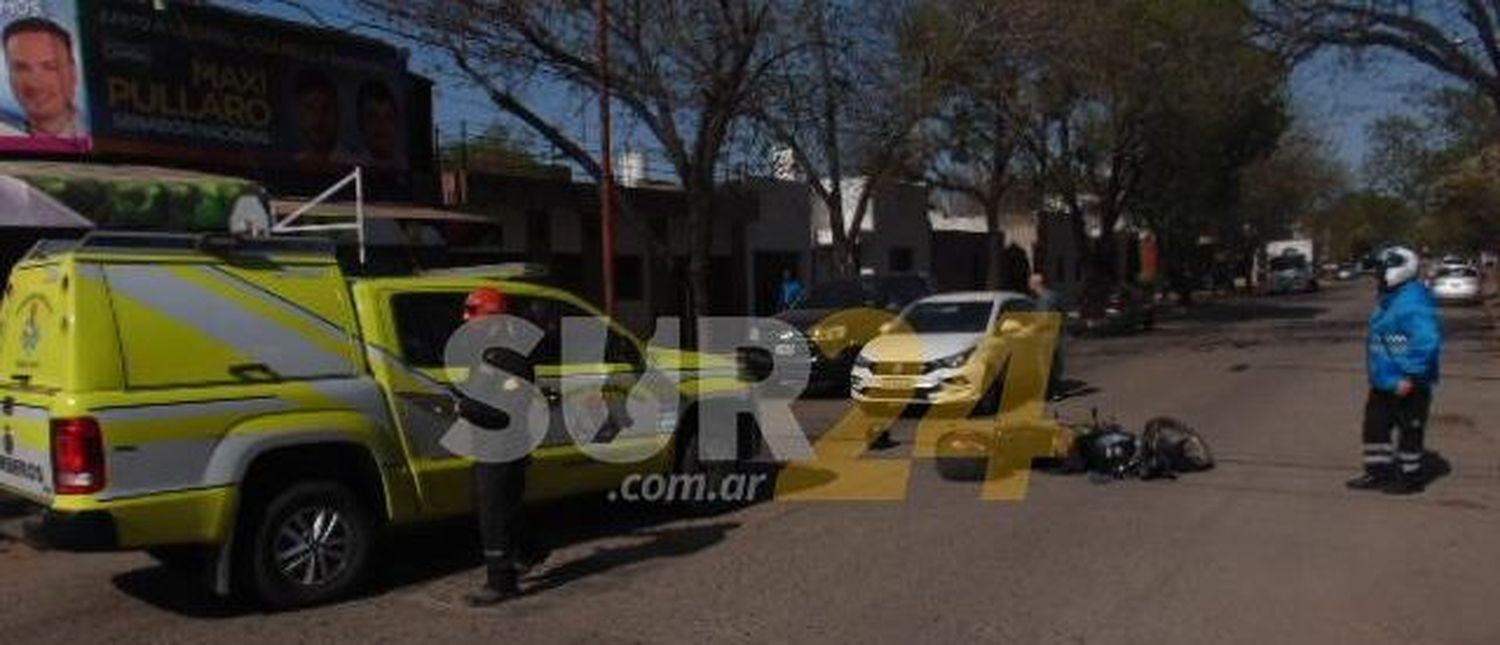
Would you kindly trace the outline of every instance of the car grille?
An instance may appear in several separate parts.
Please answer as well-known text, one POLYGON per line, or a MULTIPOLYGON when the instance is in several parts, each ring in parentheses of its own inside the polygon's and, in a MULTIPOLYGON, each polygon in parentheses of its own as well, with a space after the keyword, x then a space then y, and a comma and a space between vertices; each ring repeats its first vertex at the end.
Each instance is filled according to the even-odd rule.
POLYGON ((919 375, 923 374, 924 368, 924 363, 918 362, 880 362, 874 364, 871 369, 872 373, 878 375, 919 375))
POLYGON ((859 393, 870 399, 885 400, 909 400, 924 401, 929 399, 930 390, 918 388, 892 388, 873 387, 864 389, 859 393))

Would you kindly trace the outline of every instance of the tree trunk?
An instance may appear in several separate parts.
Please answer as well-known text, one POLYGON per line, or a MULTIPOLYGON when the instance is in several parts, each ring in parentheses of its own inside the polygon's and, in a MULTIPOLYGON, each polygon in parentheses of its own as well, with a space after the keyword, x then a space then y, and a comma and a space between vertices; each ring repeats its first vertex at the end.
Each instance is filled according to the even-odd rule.
POLYGON ((1094 256, 1095 269, 1100 272, 1099 276, 1112 283, 1118 281, 1119 277, 1118 264, 1118 245, 1114 229, 1119 219, 1118 211, 1114 209, 1109 209, 1101 215, 1101 226, 1094 256))
POLYGON ((856 239, 848 232, 847 215, 843 209, 843 193, 838 180, 829 181, 832 187, 824 204, 828 212, 828 224, 832 241, 831 267, 832 277, 836 279, 848 279, 856 276, 858 263, 856 239))
POLYGON ((1008 276, 1009 270, 1005 248, 1006 241, 1004 232, 1000 226, 1000 208, 998 200, 992 200, 985 205, 987 266, 986 277, 986 290, 997 290, 1001 289, 1012 280, 1013 276, 1008 276))
POLYGON ((712 240, 712 181, 704 182, 700 180, 693 181, 686 187, 688 207, 689 256, 688 277, 688 306, 683 309, 686 315, 681 327, 684 346, 694 350, 698 345, 697 323, 699 318, 709 313, 709 286, 710 256, 712 240))
POLYGON ((832 257, 833 264, 832 270, 834 279, 846 279, 856 277, 858 272, 857 244, 846 236, 842 239, 835 240, 832 257))

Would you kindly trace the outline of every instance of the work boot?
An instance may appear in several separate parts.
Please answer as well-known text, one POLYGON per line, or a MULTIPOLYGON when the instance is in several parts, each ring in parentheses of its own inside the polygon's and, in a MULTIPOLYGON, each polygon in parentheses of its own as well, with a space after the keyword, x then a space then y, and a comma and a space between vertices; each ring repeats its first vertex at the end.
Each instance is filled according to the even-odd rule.
POLYGON ((493 562, 487 567, 486 582, 478 591, 464 595, 465 602, 472 607, 484 607, 499 604, 513 599, 522 595, 518 582, 518 576, 515 570, 515 562, 493 562))
POLYGON ((1345 486, 1352 490, 1381 490, 1386 488, 1389 484, 1391 478, 1373 473, 1367 472, 1355 478, 1346 481, 1345 486))
POLYGON ((496 605, 520 597, 522 593, 518 586, 513 585, 507 589, 500 589, 485 585, 476 591, 465 595, 464 600, 469 607, 486 607, 496 605))

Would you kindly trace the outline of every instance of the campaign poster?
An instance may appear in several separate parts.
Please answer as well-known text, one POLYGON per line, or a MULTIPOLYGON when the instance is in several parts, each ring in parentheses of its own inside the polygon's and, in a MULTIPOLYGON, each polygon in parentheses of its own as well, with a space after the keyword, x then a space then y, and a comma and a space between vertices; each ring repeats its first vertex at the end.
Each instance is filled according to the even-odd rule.
POLYGON ((0 153, 76 153, 89 151, 92 143, 77 6, 74 0, 0 0, 0 44, 3 48, 5 80, 0 85, 0 153))
POLYGON ((406 54, 384 43, 215 7, 174 3, 157 10, 148 3, 122 3, 105 0, 85 0, 83 31, 89 35, 90 86, 97 147, 105 151, 229 165, 288 167, 311 172, 346 172, 354 166, 398 170, 407 167, 408 93, 405 80, 406 54))

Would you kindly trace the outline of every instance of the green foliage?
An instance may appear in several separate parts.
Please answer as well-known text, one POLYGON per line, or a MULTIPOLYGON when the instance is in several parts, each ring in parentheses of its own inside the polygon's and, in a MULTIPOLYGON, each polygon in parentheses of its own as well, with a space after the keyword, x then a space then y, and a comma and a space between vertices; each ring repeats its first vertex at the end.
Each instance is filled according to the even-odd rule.
POLYGON ((1327 210, 1310 219, 1316 238, 1325 242, 1327 258, 1348 259, 1360 257, 1391 243, 1409 243, 1419 220, 1411 207, 1401 199, 1371 191, 1361 191, 1347 195, 1327 210))
POLYGON ((1476 91, 1449 87, 1423 94, 1420 114, 1389 116, 1374 123, 1369 132, 1373 144, 1365 162, 1366 178, 1373 190, 1403 202, 1418 220, 1409 232, 1413 242, 1438 252, 1472 252, 1500 244, 1500 162, 1495 144, 1500 141, 1500 121, 1488 99, 1476 91))
POLYGON ((1253 40, 1249 11, 1240 3, 1197 0, 1132 0, 1121 3, 1113 30, 1127 28, 1120 51, 1107 91, 1113 114, 1105 124, 1125 121, 1126 127, 1113 126, 1114 136, 1128 139, 1105 146, 1118 151, 1122 143, 1134 145, 1123 149, 1135 155, 1136 168, 1114 166, 1114 173, 1130 172, 1134 190, 1121 196, 1122 208, 1159 235, 1169 265, 1180 252, 1190 253, 1200 235, 1232 240, 1245 231, 1237 206, 1242 197, 1244 169, 1272 154, 1291 124, 1285 100, 1287 71, 1276 57, 1253 40))
POLYGON ((440 143, 439 153, 441 162, 445 168, 464 168, 476 172, 511 174, 528 174, 541 171, 547 167, 533 154, 533 145, 527 138, 518 135, 502 124, 493 123, 481 133, 472 135, 466 140, 459 136, 440 143))
POLYGON ((36 186, 76 212, 100 226, 121 229, 211 231, 227 231, 234 203, 243 195, 256 195, 259 189, 253 183, 229 179, 157 180, 145 178, 134 178, 113 180, 53 175, 16 175, 21 179, 36 186))
POLYGON ((1483 152, 1457 165, 1443 177, 1436 190, 1437 195, 1435 208, 1421 220, 1417 230, 1417 238, 1421 244, 1437 252, 1456 252, 1472 254, 1481 250, 1493 249, 1500 240, 1500 146, 1483 152))

